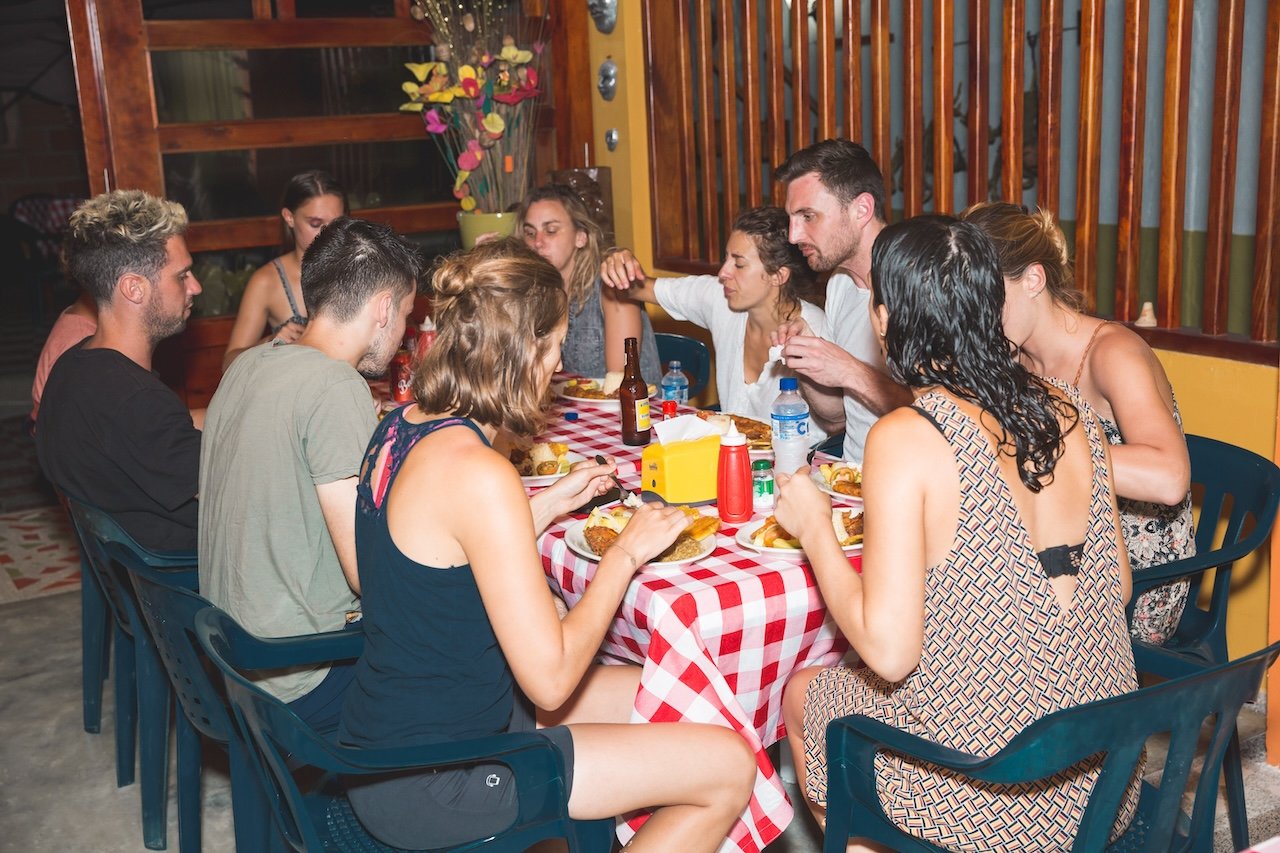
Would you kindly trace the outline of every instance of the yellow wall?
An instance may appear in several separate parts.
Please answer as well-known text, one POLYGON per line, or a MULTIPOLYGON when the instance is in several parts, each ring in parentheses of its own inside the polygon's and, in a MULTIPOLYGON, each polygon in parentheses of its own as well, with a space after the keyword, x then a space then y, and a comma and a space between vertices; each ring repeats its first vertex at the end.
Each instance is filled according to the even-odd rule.
MULTIPOLYGON (((619 245, 630 245, 647 268, 652 267, 652 237, 641 2, 620 3, 618 25, 608 37, 593 30, 590 49, 593 69, 610 54, 620 66, 619 94, 609 103, 593 92, 597 162, 612 167, 616 227, 619 245), (606 152, 602 136, 611 126, 619 129, 621 140, 616 152, 606 152)), ((1223 440, 1272 458, 1276 444, 1277 368, 1167 351, 1157 351, 1177 394, 1187 431, 1223 440)), ((1270 556, 1265 548, 1251 558, 1237 565, 1233 577, 1234 591, 1229 618, 1229 649, 1235 657, 1266 646, 1270 556)))

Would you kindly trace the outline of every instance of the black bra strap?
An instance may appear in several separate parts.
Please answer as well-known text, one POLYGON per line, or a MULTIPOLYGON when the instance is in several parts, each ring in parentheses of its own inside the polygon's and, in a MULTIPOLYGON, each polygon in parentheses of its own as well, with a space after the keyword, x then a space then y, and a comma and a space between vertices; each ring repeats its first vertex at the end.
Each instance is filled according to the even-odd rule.
POLYGON ((914 405, 911 408, 933 425, 944 438, 946 438, 946 434, 938 421, 931 412, 914 405))

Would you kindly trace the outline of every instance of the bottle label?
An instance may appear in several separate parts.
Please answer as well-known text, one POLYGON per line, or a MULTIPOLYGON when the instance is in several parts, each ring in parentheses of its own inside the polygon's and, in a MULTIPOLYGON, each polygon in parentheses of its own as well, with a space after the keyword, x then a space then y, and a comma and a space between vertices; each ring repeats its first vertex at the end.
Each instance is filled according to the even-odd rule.
POLYGON ((636 431, 641 432, 651 429, 651 420, 649 399, 645 399, 637 400, 635 404, 635 415, 636 431))
POLYGON ((773 439, 778 440, 783 440, 808 437, 809 429, 808 414, 792 414, 772 413, 771 418, 773 439))
POLYGON ((772 509, 775 503, 774 488, 774 480, 771 474, 753 477, 753 508, 758 511, 772 509))

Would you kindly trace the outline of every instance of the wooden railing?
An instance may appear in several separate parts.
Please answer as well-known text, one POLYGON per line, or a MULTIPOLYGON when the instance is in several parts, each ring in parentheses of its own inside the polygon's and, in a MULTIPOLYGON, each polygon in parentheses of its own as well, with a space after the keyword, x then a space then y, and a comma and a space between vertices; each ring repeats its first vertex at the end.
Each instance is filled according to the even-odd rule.
POLYGON ((790 152, 827 137, 847 136, 864 143, 894 186, 896 215, 957 211, 971 200, 997 198, 1037 204, 1058 214, 1074 237, 1077 282, 1092 301, 1104 294, 1117 320, 1136 320, 1143 299, 1153 302, 1165 345, 1275 363, 1280 306, 1280 1, 1266 4, 1264 60, 1249 72, 1262 74, 1259 135, 1243 142, 1257 153, 1257 195, 1252 268, 1232 249, 1246 0, 1219 0, 1216 26, 1216 67, 1194 70, 1212 75, 1212 105, 1193 121, 1213 123, 1203 185, 1210 188, 1201 266, 1187 249, 1188 152, 1193 61, 1191 0, 1168 0, 1164 39, 1148 38, 1153 0, 1126 0, 1122 32, 1104 32, 1104 0, 1082 0, 1078 24, 1067 29, 1062 0, 928 1, 931 23, 926 27, 926 0, 687 0, 646 0, 645 13, 655 264, 668 269, 705 272, 718 262, 728 223, 741 209, 782 200, 771 174, 790 152), (1064 56, 1067 37, 1079 40, 1079 121, 1073 129, 1078 155, 1074 163, 1062 164, 1064 56), (1104 44, 1122 38, 1119 80, 1120 117, 1118 138, 1103 139, 1104 44), (1025 106, 1028 9, 1040 11, 1034 112, 1025 106), (1143 162, 1159 158, 1158 220, 1143 224, 1143 162), (957 81, 966 106, 960 135, 967 158, 963 200, 952 190, 957 169, 951 129, 957 128, 957 81), (1227 335, 1231 276, 1246 278, 1247 326, 1227 335), (1104 153, 1116 159, 1115 213, 1103 222, 1101 180, 1104 153), (1165 116, 1158 138, 1145 138, 1147 100, 1159 99, 1165 116), (1074 209, 1062 211, 1059 181, 1074 174, 1074 209), (1163 79, 1147 79, 1150 51, 1164 51, 1163 79), (1198 288, 1199 317, 1184 316, 1184 290, 1198 288), (998 133, 998 180, 992 180, 987 153, 993 133, 998 133), (892 90, 891 48, 900 43, 900 91, 892 90), (999 14, 999 54, 988 40, 992 14, 999 14), (1158 233, 1155 251, 1141 252, 1143 231, 1158 233), (965 44, 957 44, 957 20, 967 21, 965 44), (901 23, 891 29, 891 11, 901 6, 901 23), (894 118, 900 122, 900 150, 895 153, 894 118), (999 80, 997 99, 988 94, 991 79, 999 80), (968 50, 963 69, 958 69, 960 47, 968 50))

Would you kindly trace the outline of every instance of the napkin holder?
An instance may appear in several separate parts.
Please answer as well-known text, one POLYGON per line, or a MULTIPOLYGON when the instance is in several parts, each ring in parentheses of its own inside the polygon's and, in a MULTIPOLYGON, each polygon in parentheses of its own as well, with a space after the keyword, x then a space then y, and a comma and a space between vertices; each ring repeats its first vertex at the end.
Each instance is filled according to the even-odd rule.
POLYGON ((697 505, 714 502, 716 498, 716 482, 720 440, 720 435, 709 435, 697 439, 650 445, 643 450, 640 469, 642 497, 648 500, 660 499, 669 504, 697 505))

